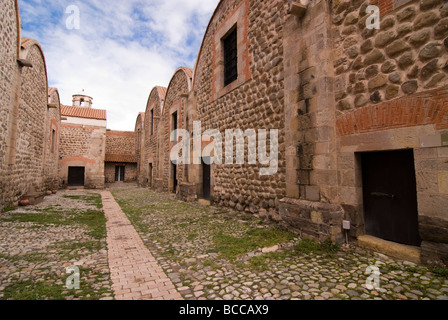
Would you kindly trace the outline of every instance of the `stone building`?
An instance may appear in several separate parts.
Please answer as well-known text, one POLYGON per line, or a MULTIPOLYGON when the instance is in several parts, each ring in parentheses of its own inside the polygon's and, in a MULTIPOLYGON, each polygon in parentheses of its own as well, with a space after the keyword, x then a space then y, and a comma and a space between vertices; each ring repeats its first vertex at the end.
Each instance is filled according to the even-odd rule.
POLYGON ((161 120, 166 92, 167 89, 163 87, 157 87, 152 90, 148 99, 144 120, 142 136, 144 140, 141 151, 143 155, 143 159, 141 161, 138 181, 142 185, 149 186, 159 190, 163 190, 163 183, 162 168, 163 164, 161 154, 158 152, 160 151, 165 142, 163 134, 165 126, 161 120))
POLYGON ((137 178, 136 136, 134 132, 113 131, 109 130, 106 133, 106 144, 105 167, 105 179, 106 183, 125 182, 135 182, 137 178))
POLYGON ((0 71, 1 75, 0 92, 0 211, 10 206, 16 206, 19 201, 29 196, 40 196, 47 188, 54 188, 57 181, 57 164, 58 148, 53 148, 58 140, 59 130, 59 100, 57 92, 48 89, 46 65, 45 58, 40 45, 34 40, 21 37, 20 14, 17 1, 6 0, 1 2, 0 9, 2 13, 0 17, 0 71))
POLYGON ((57 88, 49 88, 48 97, 48 109, 46 123, 46 144, 44 166, 45 187, 49 190, 54 190, 59 188, 59 151, 60 139, 61 117, 61 106, 59 94, 57 88))
POLYGON ((105 168, 106 146, 106 131, 107 123, 106 110, 92 109, 92 98, 82 93, 73 96, 73 106, 62 106, 61 111, 62 118, 60 144, 59 177, 61 183, 61 187, 84 187, 92 189, 100 189, 105 187, 105 168))
MULTIPOLYGON (((446 100, 448 85, 448 5, 442 0, 334 0, 286 1, 222 0, 218 5, 207 28, 193 72, 183 67, 176 71, 164 96, 157 87, 152 90, 142 125, 145 144, 138 144, 145 155, 140 166, 138 181, 157 190, 177 193, 184 201, 210 197, 211 203, 277 221, 303 235, 323 241, 328 239, 340 242, 344 239, 343 221, 350 221, 350 238, 393 254, 406 253, 405 259, 445 265, 448 261, 448 174, 447 163, 448 107, 446 100), (170 134, 176 127, 192 132, 195 121, 201 121, 201 133, 213 129, 223 135, 226 130, 278 130, 278 159, 270 163, 279 169, 272 175, 262 175, 263 164, 254 164, 247 156, 250 136, 245 139, 245 162, 241 164, 186 164, 170 162, 170 153, 175 143, 171 141, 170 134), (379 30, 368 28, 377 18, 380 22, 379 30), (380 15, 366 9, 369 5, 377 5, 380 15)), ((210 137, 204 136, 199 139, 200 149, 209 147, 210 137)), ((272 150, 272 134, 263 151, 272 150)), ((223 143, 223 151, 233 148, 223 143)))

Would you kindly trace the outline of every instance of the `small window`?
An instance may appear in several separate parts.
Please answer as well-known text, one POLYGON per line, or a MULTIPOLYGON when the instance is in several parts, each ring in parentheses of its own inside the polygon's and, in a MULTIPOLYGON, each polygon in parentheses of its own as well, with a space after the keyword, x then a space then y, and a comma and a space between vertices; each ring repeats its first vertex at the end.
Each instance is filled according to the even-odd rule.
POLYGON ((150 122, 151 130, 150 128, 151 136, 155 135, 154 134, 154 109, 152 109, 150 113, 150 122))
POLYGON ((51 153, 54 153, 55 152, 56 136, 56 132, 53 128, 51 138, 51 153))
POLYGON ((174 112, 172 115, 172 131, 175 132, 174 138, 174 142, 175 140, 177 143, 178 138, 176 129, 177 131, 178 127, 178 116, 177 112, 174 112))
POLYGON ((238 61, 237 38, 237 28, 235 27, 228 35, 223 38, 224 60, 224 85, 226 86, 238 79, 238 61))

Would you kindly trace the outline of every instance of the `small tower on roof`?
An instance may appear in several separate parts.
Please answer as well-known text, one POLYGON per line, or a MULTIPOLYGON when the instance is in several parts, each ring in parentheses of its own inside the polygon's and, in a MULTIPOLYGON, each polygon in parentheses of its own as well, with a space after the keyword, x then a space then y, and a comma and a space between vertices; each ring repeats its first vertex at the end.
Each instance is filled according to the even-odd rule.
POLYGON ((73 107, 92 108, 93 100, 94 99, 90 96, 86 94, 84 89, 81 90, 83 91, 79 94, 77 94, 73 95, 73 107))

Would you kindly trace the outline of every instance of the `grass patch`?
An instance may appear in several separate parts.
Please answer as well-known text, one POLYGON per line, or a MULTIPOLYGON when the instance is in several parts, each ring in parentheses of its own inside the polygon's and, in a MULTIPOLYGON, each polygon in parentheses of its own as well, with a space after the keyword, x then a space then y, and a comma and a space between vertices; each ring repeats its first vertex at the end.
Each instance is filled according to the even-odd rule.
POLYGON ((106 224, 107 220, 105 216, 103 211, 89 210, 84 212, 73 220, 87 226, 90 230, 89 235, 96 239, 103 239, 107 237, 107 233, 106 224))
POLYGON ((308 239, 304 239, 295 245, 295 249, 296 253, 303 254, 317 253, 320 254, 333 254, 339 251, 340 250, 340 246, 339 244, 335 244, 330 241, 326 241, 322 243, 319 243, 315 241, 308 239))
POLYGON ((47 281, 41 282, 32 281, 32 280, 21 281, 15 280, 10 286, 6 287, 4 291, 4 295, 3 299, 8 300, 17 300, 21 301, 25 300, 29 301, 34 300, 65 300, 65 297, 63 293, 64 287, 47 281))
POLYGON ((47 258, 45 253, 32 253, 28 254, 24 254, 15 256, 11 256, 4 254, 0 254, 0 259, 3 259, 12 262, 26 261, 29 262, 42 262, 49 261, 49 259, 47 258))
POLYGON ((1 212, 2 213, 7 213, 16 209, 12 204, 10 204, 6 206, 1 212))
POLYGON ((225 258, 230 261, 236 260, 238 256, 262 248, 271 246, 291 240, 296 236, 289 232, 276 229, 250 229, 244 236, 239 238, 222 233, 222 232, 215 235, 214 240, 215 245, 220 254, 225 258))
POLYGON ((448 268, 435 267, 431 269, 431 272, 438 277, 439 277, 443 278, 448 279, 448 268))
POLYGON ((271 269, 270 264, 273 263, 280 261, 284 261, 287 257, 291 256, 291 253, 287 251, 280 251, 276 252, 268 253, 262 255, 253 257, 249 260, 248 261, 248 265, 245 266, 248 267, 252 270, 261 271, 261 272, 270 270, 271 269))
POLYGON ((407 269, 405 270, 411 274, 419 273, 421 272, 419 268, 411 266, 410 266, 406 268, 407 269))
POLYGON ((81 200, 92 206, 96 206, 96 208, 101 209, 103 208, 102 199, 101 195, 97 194, 90 194, 86 195, 65 195, 64 198, 68 199, 77 200, 81 200))
POLYGON ((20 213, 16 213, 11 216, 0 219, 5 222, 18 223, 31 223, 48 226, 49 225, 65 225, 69 224, 65 216, 60 213, 20 213))
POLYGON ((0 221, 16 223, 32 223, 38 225, 49 226, 53 225, 54 226, 81 224, 85 226, 90 230, 89 235, 97 239, 101 239, 105 238, 107 234, 106 225, 106 219, 103 211, 93 210, 88 210, 81 212, 65 212, 43 213, 18 213, 8 217, 2 218, 0 221))

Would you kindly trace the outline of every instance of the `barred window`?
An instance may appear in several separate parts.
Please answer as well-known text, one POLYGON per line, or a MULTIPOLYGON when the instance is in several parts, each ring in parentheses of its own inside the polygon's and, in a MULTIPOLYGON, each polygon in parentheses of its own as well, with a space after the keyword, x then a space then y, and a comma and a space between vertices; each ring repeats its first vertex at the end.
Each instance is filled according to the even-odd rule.
POLYGON ((223 38, 224 56, 224 85, 226 86, 238 79, 238 62, 237 39, 237 28, 235 27, 228 35, 223 38))

